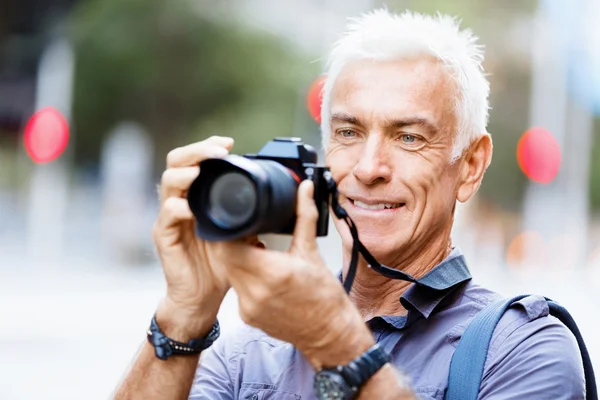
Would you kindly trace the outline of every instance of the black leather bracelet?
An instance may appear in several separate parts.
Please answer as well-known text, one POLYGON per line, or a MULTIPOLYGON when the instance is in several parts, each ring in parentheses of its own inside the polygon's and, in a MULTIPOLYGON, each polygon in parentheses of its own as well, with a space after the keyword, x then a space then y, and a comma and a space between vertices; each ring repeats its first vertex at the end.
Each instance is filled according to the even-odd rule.
POLYGON ((154 348, 156 357, 162 360, 166 360, 173 355, 189 355, 198 354, 202 351, 211 346, 220 334, 220 327, 217 319, 207 335, 203 338, 193 339, 186 343, 176 341, 166 336, 160 329, 156 321, 156 316, 153 316, 149 327, 147 331, 147 338, 154 348))

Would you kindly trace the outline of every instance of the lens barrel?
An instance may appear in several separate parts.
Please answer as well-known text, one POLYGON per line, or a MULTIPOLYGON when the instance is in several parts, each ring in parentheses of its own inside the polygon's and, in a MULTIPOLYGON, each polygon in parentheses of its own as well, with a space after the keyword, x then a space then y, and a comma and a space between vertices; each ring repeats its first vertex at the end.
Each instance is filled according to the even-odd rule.
POLYGON ((228 172, 215 179, 209 191, 209 196, 208 212, 210 220, 215 224, 223 229, 230 230, 239 228, 243 226, 250 220, 257 205, 257 193, 254 183, 249 177, 244 174, 236 172, 228 172))
POLYGON ((224 241, 264 233, 291 233, 295 224, 296 194, 299 180, 292 171, 277 162, 268 160, 252 160, 236 155, 230 155, 223 159, 208 159, 200 163, 200 173, 188 190, 188 203, 197 223, 197 236, 208 241, 224 241))

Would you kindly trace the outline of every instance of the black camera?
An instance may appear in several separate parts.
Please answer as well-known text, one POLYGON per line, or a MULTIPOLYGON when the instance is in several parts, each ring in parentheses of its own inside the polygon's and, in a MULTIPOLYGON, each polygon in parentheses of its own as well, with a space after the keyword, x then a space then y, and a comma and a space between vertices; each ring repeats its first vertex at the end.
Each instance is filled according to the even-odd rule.
POLYGON ((296 218, 296 193, 300 182, 310 178, 314 183, 314 199, 319 212, 316 236, 326 236, 328 231, 329 207, 330 196, 328 182, 331 174, 326 166, 317 166, 317 153, 313 147, 303 143, 300 138, 277 138, 267 143, 257 154, 247 154, 243 156, 229 155, 222 159, 208 159, 200 162, 200 174, 189 188, 188 195, 189 206, 197 221, 197 235, 206 241, 225 241, 257 234, 271 233, 278 234, 292 234, 295 226, 296 218))

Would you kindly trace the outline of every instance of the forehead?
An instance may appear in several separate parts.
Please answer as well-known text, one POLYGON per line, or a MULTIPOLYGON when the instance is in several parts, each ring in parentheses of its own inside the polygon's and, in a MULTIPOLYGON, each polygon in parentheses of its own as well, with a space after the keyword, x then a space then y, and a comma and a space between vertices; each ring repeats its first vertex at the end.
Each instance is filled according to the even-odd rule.
POLYGON ((346 113, 359 117, 368 118, 372 121, 417 117, 426 118, 441 128, 445 126, 455 127, 454 100, 456 96, 456 86, 447 69, 442 63, 431 57, 418 57, 418 58, 394 60, 371 60, 367 59, 354 61, 348 64, 342 69, 333 86, 330 105, 332 113, 346 113))

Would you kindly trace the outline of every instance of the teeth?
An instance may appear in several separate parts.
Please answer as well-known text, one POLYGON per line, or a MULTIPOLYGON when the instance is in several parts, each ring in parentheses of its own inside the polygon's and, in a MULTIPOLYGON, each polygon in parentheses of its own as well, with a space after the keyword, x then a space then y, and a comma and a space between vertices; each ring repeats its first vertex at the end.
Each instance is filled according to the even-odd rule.
POLYGON ((365 209, 370 210, 379 210, 397 208, 401 206, 401 204, 399 203, 393 203, 395 204, 387 203, 371 204, 367 204, 357 200, 354 200, 353 202, 355 206, 365 209))

